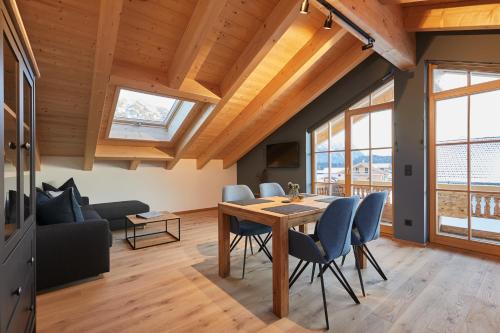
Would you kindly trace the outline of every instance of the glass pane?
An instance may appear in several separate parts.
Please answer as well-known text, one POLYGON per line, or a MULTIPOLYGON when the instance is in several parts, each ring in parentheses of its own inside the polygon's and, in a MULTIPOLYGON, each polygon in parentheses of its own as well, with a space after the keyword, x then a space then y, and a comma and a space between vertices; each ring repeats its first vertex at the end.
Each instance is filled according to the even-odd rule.
POLYGON ((168 121, 173 107, 178 101, 177 99, 151 94, 127 90, 125 89, 120 89, 119 95, 114 116, 115 120, 119 119, 134 120, 164 124, 168 121))
POLYGON ((382 187, 372 186, 371 190, 372 194, 374 192, 378 192, 387 191, 388 193, 387 199, 384 208, 382 215, 381 222, 390 225, 392 225, 393 219, 393 194, 392 187, 382 187))
POLYGON ((471 85, 489 82, 497 80, 500 80, 500 74, 498 73, 471 72, 471 85))
POLYGON ((453 236, 467 238, 468 232, 468 217, 467 206, 468 194, 463 192, 438 191, 436 194, 437 204, 437 232, 440 234, 452 235, 453 236))
POLYGON ((31 158, 30 159, 31 151, 33 148, 31 144, 31 128, 32 90, 30 83, 23 74, 23 99, 24 129, 23 133, 24 137, 24 144, 30 143, 30 149, 23 149, 24 163, 24 193, 25 197, 24 204, 24 218, 26 219, 30 216, 32 212, 31 203, 31 187, 31 177, 32 169, 30 164, 31 158))
POLYGON ((377 149, 371 151, 372 164, 371 165, 371 174, 372 186, 392 186, 392 149, 377 149))
POLYGON ((352 151, 351 154, 352 161, 351 166, 351 178, 353 184, 364 185, 369 185, 369 178, 370 174, 369 165, 369 161, 370 155, 369 150, 363 150, 361 151, 352 151))
POLYGON ((315 154, 315 168, 316 172, 315 179, 316 182, 328 182, 328 153, 319 153, 315 154))
POLYGON ((392 81, 380 88, 371 95, 371 105, 376 105, 394 101, 394 81, 392 81))
POLYGON ((355 115, 351 117, 351 147, 354 149, 364 149, 369 148, 369 115, 367 114, 363 114, 361 115, 355 115))
POLYGON ((444 91, 467 86, 467 71, 452 70, 446 69, 435 69, 433 72, 433 78, 434 82, 433 91, 436 92, 444 91))
POLYGON ((327 151, 328 149, 328 124, 325 124, 319 128, 314 131, 315 139, 315 151, 327 151))
POLYGON ((461 97, 457 98, 449 99, 436 102, 436 142, 439 143, 462 141, 467 140, 467 97, 461 97))
POLYGON ((330 150, 345 150, 345 127, 344 112, 342 114, 333 119, 330 123, 331 134, 330 143, 330 150))
POLYGON ((478 191, 493 191, 500 192, 500 142, 492 143, 471 144, 470 148, 471 160, 471 189, 478 191))
POLYGON ((367 107, 370 106, 370 98, 371 97, 367 96, 365 97, 350 107, 349 110, 350 110, 367 107))
POLYGON ((467 145, 448 145, 444 146, 436 146, 436 164, 437 188, 442 189, 455 189, 466 190, 468 181, 467 172, 467 145))
POLYGON ((488 140, 496 140, 500 139, 500 90, 488 92, 470 96, 470 133, 471 141, 488 140))
POLYGON ((484 193, 471 193, 471 225, 472 239, 490 241, 500 244, 500 194, 484 193))
POLYGON ((392 110, 383 110, 385 111, 373 112, 371 114, 371 148, 392 147, 392 110))
POLYGON ((345 196, 345 152, 335 152, 330 154, 330 182, 332 182, 330 195, 345 196))
POLYGON ((3 40, 4 44, 3 52, 4 70, 4 94, 6 107, 4 109, 4 167, 5 225, 4 239, 7 240, 19 228, 19 224, 17 210, 17 160, 16 147, 18 146, 17 137, 17 118, 19 113, 18 106, 18 98, 19 94, 18 87, 18 72, 19 68, 16 56, 10 47, 7 39, 4 34, 3 40))
POLYGON ((353 196, 358 196, 362 199, 366 197, 370 192, 370 188, 369 186, 359 185, 354 185, 352 186, 351 187, 351 192, 353 196))

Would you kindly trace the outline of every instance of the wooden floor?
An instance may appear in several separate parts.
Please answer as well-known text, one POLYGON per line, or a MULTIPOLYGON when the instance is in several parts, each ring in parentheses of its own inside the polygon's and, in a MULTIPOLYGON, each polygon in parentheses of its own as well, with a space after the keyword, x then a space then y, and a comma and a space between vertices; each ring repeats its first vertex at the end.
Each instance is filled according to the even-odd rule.
MULTIPOLYGON (((241 280, 242 246, 232 254, 232 278, 222 279, 217 276, 217 217, 215 211, 183 215, 182 242, 133 251, 123 241, 123 232, 116 233, 111 255, 111 271, 102 278, 38 296, 37 332, 225 332, 299 332, 324 329, 324 320, 319 279, 309 285, 310 270, 290 290, 290 317, 279 320, 272 313, 271 266, 262 253, 248 257, 245 280, 241 280)), ((475 255, 453 252, 440 248, 422 248, 397 242, 384 238, 373 243, 371 249, 388 276, 389 281, 382 281, 372 267, 365 269, 364 275, 367 298, 360 297, 361 304, 356 306, 330 273, 326 278, 327 297, 333 332, 500 332, 500 261, 475 255)), ((353 265, 353 256, 349 255, 344 271, 353 288, 361 296, 358 280, 353 265)), ((290 270, 296 262, 291 259, 290 270)))

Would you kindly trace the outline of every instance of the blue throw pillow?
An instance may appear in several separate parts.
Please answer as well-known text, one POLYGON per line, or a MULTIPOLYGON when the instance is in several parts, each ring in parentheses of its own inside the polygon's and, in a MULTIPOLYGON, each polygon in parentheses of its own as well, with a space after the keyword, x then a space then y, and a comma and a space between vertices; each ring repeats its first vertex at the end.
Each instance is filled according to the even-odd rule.
POLYGON ((80 205, 78 203, 74 195, 74 189, 70 187, 61 194, 37 206, 37 223, 40 225, 44 225, 65 223, 78 222, 83 222, 84 220, 80 205))
POLYGON ((73 188, 74 190, 74 195, 79 205, 84 205, 81 195, 75 183, 73 178, 70 178, 63 184, 58 188, 46 183, 42 183, 43 190, 46 192, 49 191, 63 191, 69 188, 73 188))

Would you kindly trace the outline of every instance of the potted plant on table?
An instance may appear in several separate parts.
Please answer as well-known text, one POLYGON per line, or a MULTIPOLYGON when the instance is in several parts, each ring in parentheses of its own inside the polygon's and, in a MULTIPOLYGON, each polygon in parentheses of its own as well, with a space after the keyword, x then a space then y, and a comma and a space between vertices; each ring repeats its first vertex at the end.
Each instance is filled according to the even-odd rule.
POLYGON ((295 184, 291 182, 288 182, 288 194, 289 200, 293 202, 300 201, 302 200, 302 196, 299 194, 299 190, 300 188, 299 184, 295 184))

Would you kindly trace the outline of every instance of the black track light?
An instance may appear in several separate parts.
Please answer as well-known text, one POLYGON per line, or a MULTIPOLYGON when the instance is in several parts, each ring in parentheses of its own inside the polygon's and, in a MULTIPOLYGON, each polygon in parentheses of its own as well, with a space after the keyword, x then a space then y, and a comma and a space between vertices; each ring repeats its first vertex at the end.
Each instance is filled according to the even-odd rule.
POLYGON ((369 39, 366 44, 362 46, 362 50, 367 50, 373 48, 374 44, 374 40, 373 39, 369 39))
POLYGON ((330 11, 329 14, 324 23, 323 27, 324 29, 329 30, 332 28, 333 19, 332 14, 330 11))
POLYGON ((300 13, 303 14, 308 14, 309 12, 309 1, 307 0, 303 0, 300 8, 300 13))

